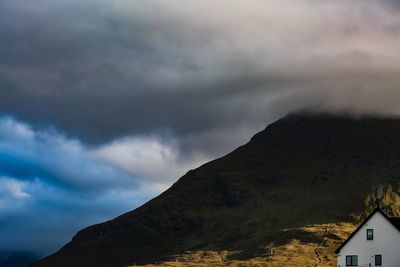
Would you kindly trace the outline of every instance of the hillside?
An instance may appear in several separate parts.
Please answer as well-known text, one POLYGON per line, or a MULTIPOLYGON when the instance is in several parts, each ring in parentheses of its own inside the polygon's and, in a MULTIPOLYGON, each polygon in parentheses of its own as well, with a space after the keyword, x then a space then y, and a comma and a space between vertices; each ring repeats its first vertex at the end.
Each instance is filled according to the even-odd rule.
MULTIPOLYGON (((183 255, 187 251, 192 251, 192 257, 199 251, 210 253, 223 253, 232 261, 255 259, 261 255, 267 255, 270 247, 285 249, 294 242, 302 244, 296 248, 312 248, 310 253, 323 242, 329 251, 327 258, 334 256, 332 251, 351 230, 340 232, 340 223, 355 222, 371 208, 377 196, 387 195, 395 202, 392 206, 393 212, 397 212, 397 190, 400 184, 400 119, 388 119, 369 117, 357 119, 339 115, 313 114, 304 113, 287 116, 270 125, 252 138, 249 142, 224 157, 208 163, 195 170, 190 171, 164 193, 137 209, 120 216, 111 221, 89 227, 81 231, 61 250, 32 266, 124 266, 138 264, 150 264, 168 260, 175 255, 183 255), (336 226, 336 230, 324 234, 324 230, 313 231, 328 225, 336 226)), ((306 252, 291 253, 292 258, 306 252)), ((261 261, 268 261, 265 257, 261 261)))
POLYGON ((26 266, 34 261, 39 259, 41 257, 39 256, 29 252, 4 251, 0 250, 0 267, 21 267, 26 266))

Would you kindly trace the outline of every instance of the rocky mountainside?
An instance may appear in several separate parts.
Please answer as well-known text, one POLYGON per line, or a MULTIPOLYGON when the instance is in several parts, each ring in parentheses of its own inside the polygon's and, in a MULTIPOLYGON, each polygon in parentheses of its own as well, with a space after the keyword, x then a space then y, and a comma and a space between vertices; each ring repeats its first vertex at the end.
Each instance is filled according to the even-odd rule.
MULTIPOLYGON (((92 226, 80 231, 73 240, 56 253, 38 262, 33 266, 122 266, 153 263, 188 250, 227 251, 240 251, 233 256, 242 259, 255 257, 266 249, 266 244, 277 246, 291 242, 294 238, 300 242, 316 242, 312 232, 286 231, 310 225, 321 225, 340 222, 354 222, 369 210, 377 198, 392 200, 391 207, 393 213, 398 212, 397 195, 400 183, 400 119, 367 117, 357 119, 339 115, 315 114, 291 114, 270 125, 252 138, 250 142, 238 148, 230 154, 190 171, 164 193, 139 208, 107 222, 92 226)), ((339 238, 332 235, 332 239, 339 238)))

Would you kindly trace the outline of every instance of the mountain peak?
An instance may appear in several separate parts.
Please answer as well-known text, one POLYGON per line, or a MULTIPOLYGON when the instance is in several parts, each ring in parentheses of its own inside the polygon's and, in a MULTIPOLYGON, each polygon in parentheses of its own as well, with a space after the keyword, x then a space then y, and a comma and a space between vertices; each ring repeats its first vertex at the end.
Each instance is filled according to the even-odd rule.
MULTIPOLYGON (((285 244, 295 237, 282 229, 300 228, 309 225, 320 225, 341 222, 353 222, 369 208, 367 199, 378 186, 391 184, 397 188, 400 183, 400 120, 396 118, 381 118, 372 116, 354 117, 341 114, 309 113, 303 112, 289 115, 272 124, 252 138, 250 142, 222 158, 215 160, 189 172, 164 193, 137 209, 120 216, 111 221, 89 227, 79 232, 70 243, 53 255, 39 262, 35 266, 118 266, 139 263, 151 263, 188 250, 215 250, 242 251, 251 258, 266 244, 285 244)), ((310 236, 296 234, 296 238, 303 242, 310 242, 310 236)))

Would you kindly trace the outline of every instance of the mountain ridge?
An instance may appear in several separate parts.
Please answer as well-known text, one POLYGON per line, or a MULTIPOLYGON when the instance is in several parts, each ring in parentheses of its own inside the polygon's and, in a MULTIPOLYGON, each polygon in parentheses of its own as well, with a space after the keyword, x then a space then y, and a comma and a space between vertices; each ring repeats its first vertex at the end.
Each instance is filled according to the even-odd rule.
MULTIPOLYGON (((123 266, 137 264, 154 263, 185 251, 199 249, 241 251, 236 257, 253 258, 267 244, 285 244, 294 238, 290 233, 283 234, 283 229, 299 228, 308 225, 341 222, 353 222, 369 208, 364 203, 367 196, 379 186, 391 184, 397 189, 400 183, 400 120, 396 118, 381 118, 370 116, 356 118, 343 115, 304 113, 296 113, 287 116, 271 124, 251 138, 249 142, 223 157, 212 161, 188 172, 164 193, 138 208, 107 222, 88 227, 78 232, 71 242, 54 254, 32 265, 37 266, 97 266, 123 266)), ((305 242, 314 240, 312 234, 306 235, 296 231, 296 238, 305 242)))

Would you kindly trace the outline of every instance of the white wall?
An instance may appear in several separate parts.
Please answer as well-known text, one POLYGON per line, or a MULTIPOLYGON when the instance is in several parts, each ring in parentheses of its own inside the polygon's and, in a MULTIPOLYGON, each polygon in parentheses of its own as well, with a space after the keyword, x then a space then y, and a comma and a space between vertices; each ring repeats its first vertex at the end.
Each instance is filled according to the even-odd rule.
POLYGON ((387 267, 400 267, 400 233, 383 215, 378 212, 376 212, 369 220, 352 238, 341 250, 338 255, 338 266, 342 267, 346 267, 346 255, 358 255, 358 266, 375 266, 374 254, 382 254, 382 266, 387 267), (366 229, 374 229, 374 240, 366 240, 366 229))

